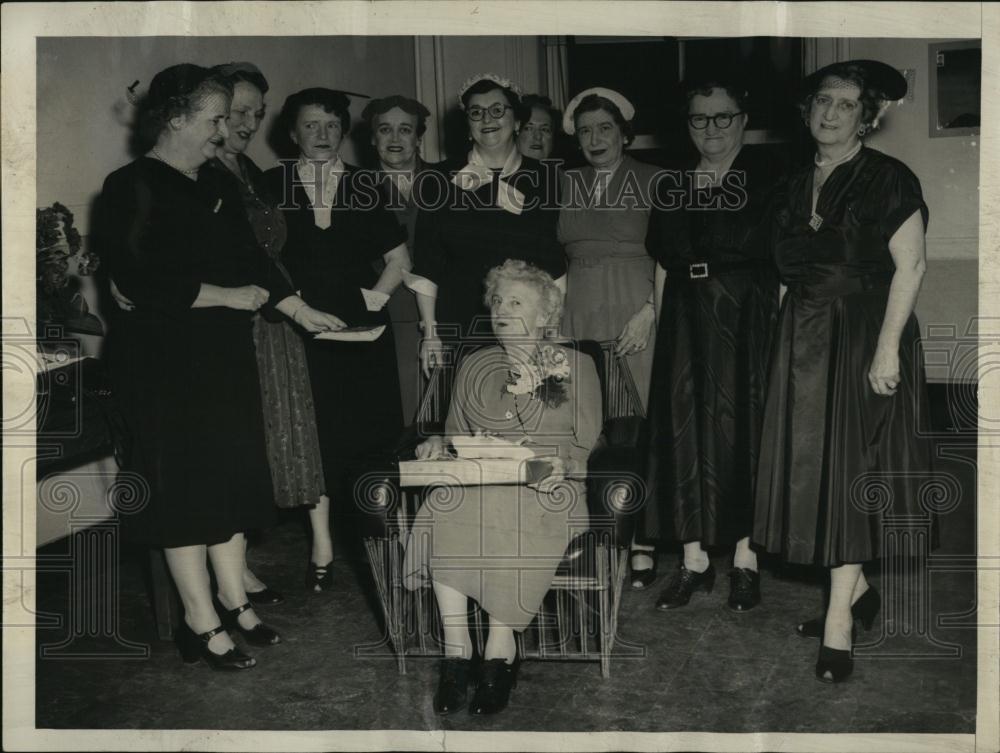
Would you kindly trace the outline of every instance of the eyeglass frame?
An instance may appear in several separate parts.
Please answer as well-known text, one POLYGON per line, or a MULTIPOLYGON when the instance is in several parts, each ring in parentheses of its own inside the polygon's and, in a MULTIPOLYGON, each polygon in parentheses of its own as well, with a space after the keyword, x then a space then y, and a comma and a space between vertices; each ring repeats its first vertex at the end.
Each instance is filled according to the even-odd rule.
POLYGON ((488 112, 493 120, 500 120, 506 114, 507 110, 514 110, 513 106, 507 104, 505 105, 499 102, 498 101, 486 108, 475 105, 471 106, 466 109, 466 115, 469 120, 480 123, 488 112), (494 108, 504 108, 499 114, 495 114, 494 108), (478 112, 480 116, 476 117, 472 113, 478 112))
POLYGON ((708 115, 700 114, 688 115, 686 119, 690 127, 696 130, 706 130, 710 121, 717 129, 726 130, 731 126, 734 119, 739 115, 747 114, 743 110, 733 113, 718 113, 714 115, 708 115), (700 127, 695 125, 692 121, 693 118, 706 118, 704 125, 700 127), (719 118, 725 118, 728 117, 729 121, 725 126, 721 126, 718 121, 719 118))

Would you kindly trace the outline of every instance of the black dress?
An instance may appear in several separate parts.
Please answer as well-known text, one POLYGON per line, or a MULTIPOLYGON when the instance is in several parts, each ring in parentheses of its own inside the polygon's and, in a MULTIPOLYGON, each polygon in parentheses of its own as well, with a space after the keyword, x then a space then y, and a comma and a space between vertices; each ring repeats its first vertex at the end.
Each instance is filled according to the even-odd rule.
POLYGON ((94 236, 110 275, 124 295, 136 303, 133 312, 114 311, 107 344, 109 371, 132 438, 124 469, 132 473, 122 479, 136 494, 119 506, 124 531, 150 547, 174 547, 225 542, 236 532, 270 525, 274 514, 252 331, 253 312, 217 307, 191 309, 202 283, 233 287, 257 284, 269 290, 275 303, 293 292, 256 242, 234 183, 206 164, 195 182, 158 160, 143 157, 107 176, 98 206, 94 236))
MULTIPOLYGON (((351 178, 357 171, 350 167, 338 184, 328 229, 317 227, 309 197, 298 178, 297 166, 279 166, 264 173, 270 195, 285 197, 281 206, 289 232, 282 261, 305 301, 315 308, 336 315, 349 326, 390 325, 388 310, 368 312, 361 288, 372 289, 377 282, 383 255, 406 241, 406 231, 382 205, 376 189, 366 194, 362 182, 351 178)), ((327 490, 330 495, 343 492, 369 456, 388 450, 398 440, 403 424, 395 349, 391 326, 374 342, 348 343, 307 339, 306 348, 327 490)))
POLYGON ((487 310, 483 302, 485 278, 489 270, 509 259, 529 261, 558 279, 566 273, 565 255, 557 239, 558 205, 558 180, 553 170, 534 159, 523 157, 517 170, 502 180, 524 194, 524 209, 518 215, 497 206, 499 170, 492 181, 473 191, 460 188, 448 179, 464 165, 452 165, 443 171, 446 175, 425 173, 415 187, 428 210, 419 212, 415 230, 414 274, 426 278, 438 286, 435 317, 447 340, 449 330, 459 337, 474 337, 492 342, 492 333, 487 310))
MULTIPOLYGON (((778 280, 756 235, 767 199, 777 177, 777 164, 766 151, 743 147, 726 177, 745 175, 744 198, 733 182, 704 194, 716 209, 694 209, 690 190, 680 209, 653 209, 647 236, 647 249, 667 272, 656 338, 644 448, 648 489, 644 534, 649 538, 728 546, 752 532, 754 470, 757 462, 769 346, 778 305, 778 280), (691 279, 689 264, 707 263, 706 278, 691 279)), ((659 186, 664 207, 672 200, 661 192, 677 188, 665 182, 659 186)), ((685 171, 685 182, 692 181, 692 174, 685 171)))
POLYGON ((884 317, 894 266, 887 243, 904 222, 919 210, 926 226, 928 214, 917 178, 902 162, 865 147, 856 157, 831 172, 817 201, 816 214, 823 220, 817 229, 811 226, 812 168, 794 176, 776 205, 772 226, 775 261, 788 291, 782 305, 770 376, 757 487, 754 541, 796 563, 830 566, 868 561, 881 556, 887 519, 913 522, 930 519, 931 510, 920 509, 928 499, 932 452, 929 439, 919 431, 921 414, 927 416, 924 368, 917 319, 911 315, 901 335, 899 353, 901 381, 894 397, 876 396, 867 378, 884 317))

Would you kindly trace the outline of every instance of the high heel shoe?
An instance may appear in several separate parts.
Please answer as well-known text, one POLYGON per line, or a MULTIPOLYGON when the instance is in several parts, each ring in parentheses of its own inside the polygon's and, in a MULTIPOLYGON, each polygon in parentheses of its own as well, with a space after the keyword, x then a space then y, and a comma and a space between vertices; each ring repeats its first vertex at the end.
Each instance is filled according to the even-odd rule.
MULTIPOLYGON (((880 595, 874 587, 869 585, 868 589, 851 606, 852 619, 856 622, 860 622, 866 632, 871 629, 880 610, 881 602, 880 595)), ((815 638, 821 638, 824 631, 825 618, 821 617, 798 624, 795 631, 800 637, 815 638)))
POLYGON ((850 650, 840 650, 821 645, 815 669, 816 678, 822 682, 830 684, 843 682, 850 676, 853 670, 853 661, 850 650))
POLYGON ((630 553, 629 564, 631 575, 631 587, 636 590, 641 590, 649 586, 656 580, 658 567, 658 561, 655 550, 635 550, 630 553), (632 566, 633 558, 638 555, 645 555, 651 558, 653 565, 649 568, 638 569, 632 566))
POLYGON ((276 631, 260 622, 253 627, 248 629, 241 626, 237 617, 244 612, 252 609, 252 605, 248 602, 241 606, 225 612, 223 618, 224 624, 231 630, 236 630, 252 645, 263 647, 275 645, 281 642, 281 637, 276 631))
POLYGON ((184 663, 193 664, 202 659, 214 670, 231 671, 250 669, 256 665, 256 660, 236 647, 230 649, 224 654, 218 654, 212 651, 208 645, 212 637, 223 632, 224 628, 220 626, 205 633, 195 634, 186 622, 182 622, 177 634, 176 641, 184 663))
POLYGON ((450 713, 464 707, 467 700, 468 685, 471 672, 472 663, 471 659, 453 658, 446 658, 441 661, 438 686, 433 701, 433 708, 436 713, 442 715, 450 713))
POLYGON ((469 706, 469 713, 475 715, 486 715, 498 713, 507 707, 511 690, 517 686, 517 677, 520 661, 516 656, 512 664, 502 658, 489 660, 483 663, 481 677, 469 706))
POLYGON ((309 563, 306 578, 306 584, 309 589, 315 592, 327 591, 331 589, 333 584, 332 561, 324 565, 318 565, 311 561, 309 563))

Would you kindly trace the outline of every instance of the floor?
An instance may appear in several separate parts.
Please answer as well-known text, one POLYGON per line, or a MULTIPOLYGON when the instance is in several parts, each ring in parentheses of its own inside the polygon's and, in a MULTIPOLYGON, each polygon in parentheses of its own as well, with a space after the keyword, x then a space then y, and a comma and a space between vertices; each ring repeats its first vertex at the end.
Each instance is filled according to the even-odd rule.
MULTIPOLYGON (((224 729, 320 730, 353 729, 540 730, 883 732, 973 733, 975 726, 976 680, 974 572, 933 570, 934 558, 974 552, 975 463, 974 444, 958 442, 937 469, 957 478, 963 493, 956 509, 941 517, 941 541, 928 572, 931 620, 884 610, 886 621, 861 638, 875 655, 857 659, 854 676, 844 685, 830 686, 815 681, 812 670, 819 643, 794 635, 793 624, 818 613, 822 602, 821 582, 809 571, 790 571, 768 563, 762 575, 763 604, 746 614, 735 614, 724 607, 729 585, 723 576, 712 595, 697 594, 688 607, 666 614, 652 608, 664 577, 649 589, 624 593, 619 638, 641 655, 614 659, 611 679, 603 680, 596 663, 525 662, 509 708, 497 717, 435 716, 430 708, 437 662, 426 658, 411 658, 406 675, 398 675, 393 657, 378 647, 382 634, 364 564, 346 551, 336 561, 336 589, 319 595, 305 591, 302 581, 308 549, 301 520, 289 516, 250 551, 252 569, 287 596, 286 604, 259 611, 286 638, 281 646, 254 650, 259 662, 254 670, 236 675, 212 672, 205 664, 183 665, 172 643, 157 640, 141 557, 123 553, 119 576, 119 637, 149 647, 148 659, 109 658, 107 654, 125 650, 111 638, 79 637, 55 653, 75 652, 88 658, 39 657, 37 661, 37 726, 41 728, 224 729), (937 616, 961 612, 965 626, 938 627, 937 616)), ((69 618, 70 578, 66 572, 39 573, 38 609, 69 618)), ((913 596, 917 587, 912 577, 888 577, 874 569, 870 578, 884 595, 892 588, 913 596)), ((59 627, 38 627, 38 644, 56 644, 70 636, 70 621, 59 627)), ((661 572, 674 567, 675 553, 660 554, 661 572)), ((42 552, 56 556, 66 548, 65 539, 42 552)), ((721 575, 728 568, 724 554, 712 558, 721 575)))

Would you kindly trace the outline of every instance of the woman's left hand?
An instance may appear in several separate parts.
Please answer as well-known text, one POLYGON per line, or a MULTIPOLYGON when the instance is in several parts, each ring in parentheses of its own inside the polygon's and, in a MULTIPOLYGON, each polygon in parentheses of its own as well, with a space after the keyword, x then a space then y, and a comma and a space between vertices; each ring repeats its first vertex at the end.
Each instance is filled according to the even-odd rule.
POLYGON ((552 470, 550 474, 535 484, 528 484, 528 487, 536 490, 541 493, 551 493, 566 477, 566 468, 565 461, 559 457, 550 457, 543 460, 552 466, 552 470))
POLYGON ((653 306, 645 305, 630 318, 617 339, 616 356, 629 355, 644 350, 648 345, 655 317, 653 306))
POLYGON ((900 374, 898 348, 892 348, 879 345, 876 349, 868 374, 868 380, 874 392, 881 396, 891 396, 895 394, 901 379, 900 374))
POLYGON ((308 305, 304 305, 294 314, 293 320, 310 333, 316 333, 326 331, 337 331, 345 328, 345 323, 340 319, 334 315, 315 309, 308 305))

